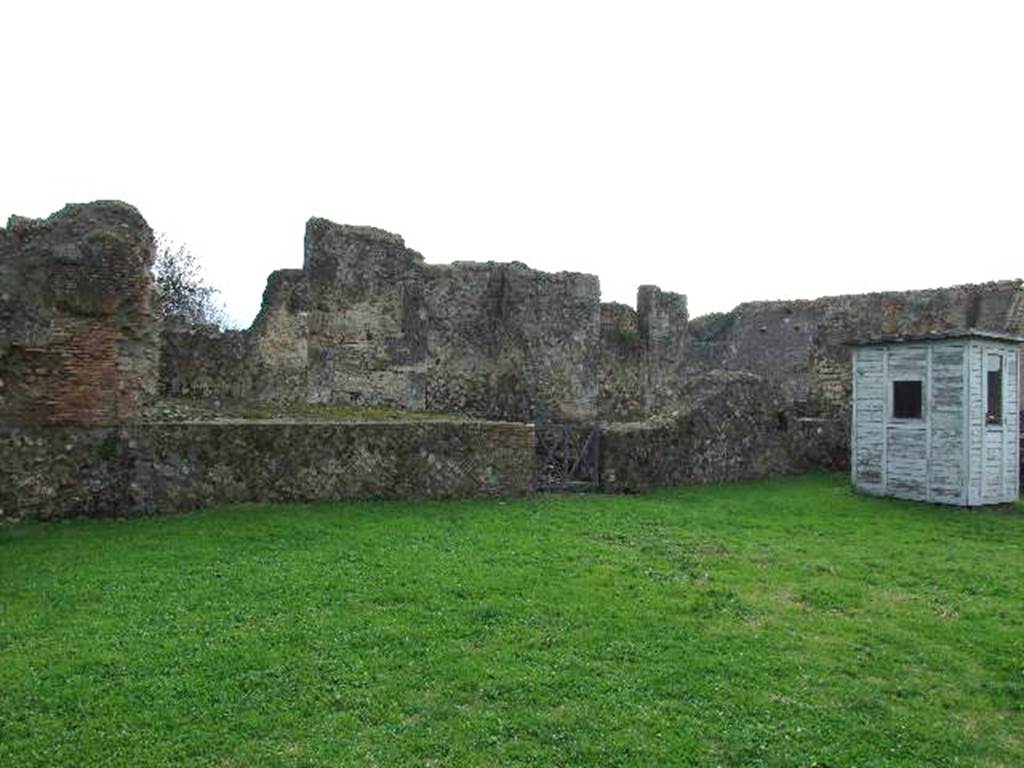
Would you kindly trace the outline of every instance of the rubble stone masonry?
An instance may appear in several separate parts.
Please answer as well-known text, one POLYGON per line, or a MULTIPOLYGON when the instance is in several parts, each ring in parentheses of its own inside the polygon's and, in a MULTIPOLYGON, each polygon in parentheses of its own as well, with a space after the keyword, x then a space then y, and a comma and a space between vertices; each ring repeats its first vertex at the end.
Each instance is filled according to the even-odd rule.
POLYGON ((159 327, 155 312, 152 277, 153 239, 149 227, 135 208, 119 202, 103 202, 69 206, 42 221, 12 217, 6 229, 0 229, 0 424, 113 424, 137 418, 145 401, 156 389, 159 327))
POLYGON ((164 336, 161 389, 167 395, 360 405, 374 404, 522 421, 615 419, 644 414, 671 397, 673 382, 681 378, 686 338, 686 298, 651 287, 639 289, 639 312, 626 308, 636 332, 619 336, 607 332, 602 319, 610 305, 602 305, 596 276, 568 272, 544 273, 520 263, 462 262, 430 266, 397 235, 372 228, 341 225, 314 218, 307 223, 303 269, 277 271, 270 276, 258 316, 248 331, 219 334, 195 330, 168 329, 164 336))
POLYGON ((244 331, 161 326, 154 304, 152 232, 137 210, 122 202, 69 205, 43 221, 13 217, 0 233, 0 517, 51 517, 75 514, 129 514, 232 501, 325 499, 373 495, 451 496, 526 492, 531 486, 534 421, 602 422, 602 488, 629 491, 673 483, 727 480, 846 464, 849 448, 850 340, 872 336, 977 329, 1024 335, 1024 292, 1018 280, 940 289, 741 304, 731 311, 689 320, 685 296, 642 285, 635 307, 601 302, 598 278, 588 274, 540 272, 521 263, 467 262, 430 266, 396 234, 312 218, 306 226, 303 266, 270 274, 258 318, 244 331), (396 406, 519 424, 460 421, 368 423, 229 422, 222 414, 194 423, 139 423, 146 403, 159 394, 202 401, 217 415, 218 402, 396 406))

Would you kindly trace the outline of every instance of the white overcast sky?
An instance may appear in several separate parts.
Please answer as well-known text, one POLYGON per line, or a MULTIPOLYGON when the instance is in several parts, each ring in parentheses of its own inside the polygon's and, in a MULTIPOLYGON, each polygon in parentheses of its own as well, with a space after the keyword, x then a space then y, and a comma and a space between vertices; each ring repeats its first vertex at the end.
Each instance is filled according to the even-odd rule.
POLYGON ((253 318, 269 271, 301 265, 304 222, 311 215, 398 232, 430 262, 516 260, 543 269, 598 273, 605 298, 633 304, 639 283, 688 294, 692 316, 753 300, 933 286, 1024 276, 1024 2, 872 2, 561 2, 161 3, 11 1, 0 12, 0 215, 45 216, 69 202, 116 198, 135 204, 152 225, 198 255, 238 323, 253 318))

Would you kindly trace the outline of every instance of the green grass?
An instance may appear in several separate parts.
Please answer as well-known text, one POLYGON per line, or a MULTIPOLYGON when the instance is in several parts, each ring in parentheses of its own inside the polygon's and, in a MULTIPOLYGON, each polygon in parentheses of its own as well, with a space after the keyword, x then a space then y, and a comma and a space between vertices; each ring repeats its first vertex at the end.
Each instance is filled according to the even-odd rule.
POLYGON ((467 416, 440 412, 409 410, 383 406, 338 405, 292 402, 209 401, 186 398, 163 398, 147 405, 145 420, 159 422, 188 420, 213 421, 224 419, 235 420, 338 421, 425 421, 430 420, 467 421, 467 416))
POLYGON ((464 416, 427 411, 418 411, 378 406, 351 406, 298 403, 252 403, 239 408, 238 417, 248 419, 283 419, 345 421, 400 421, 453 420, 464 421, 468 419, 464 416))
POLYGON ((5 766, 781 766, 1021 766, 1024 758, 1024 516, 1004 510, 967 511, 854 496, 841 477, 813 476, 748 484, 684 489, 643 496, 552 496, 505 502, 386 502, 221 508, 181 517, 13 525, 0 529, 0 765, 5 766))

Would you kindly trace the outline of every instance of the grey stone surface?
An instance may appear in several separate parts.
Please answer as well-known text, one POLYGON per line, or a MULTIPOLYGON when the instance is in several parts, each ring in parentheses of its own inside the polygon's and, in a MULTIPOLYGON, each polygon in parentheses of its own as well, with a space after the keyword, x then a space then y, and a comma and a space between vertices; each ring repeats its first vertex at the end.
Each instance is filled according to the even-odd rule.
POLYGON ((259 316, 247 332, 197 336, 196 331, 168 330, 163 340, 162 393, 174 396, 227 397, 360 405, 385 405, 514 420, 587 420, 644 414, 669 399, 685 346, 686 298, 650 287, 641 290, 637 353, 633 354, 602 332, 602 309, 598 279, 590 274, 540 272, 520 263, 460 262, 450 265, 428 265, 397 236, 372 228, 341 225, 314 218, 307 225, 303 269, 276 272, 270 277, 259 316))
POLYGON ((828 420, 800 420, 792 411, 782 392, 761 377, 749 373, 719 371, 692 379, 682 393, 682 404, 677 412, 646 421, 608 425, 603 431, 601 485, 606 492, 636 492, 664 486, 733 481, 792 473, 845 461, 842 436, 836 437, 837 425, 828 420))
POLYGON ((42 426, 0 428, 0 519, 49 519, 76 516, 129 515, 181 511, 214 504, 254 501, 277 502, 379 497, 443 498, 526 494, 531 488, 533 468, 533 429, 526 424, 456 421, 384 423, 196 423, 138 424, 110 427, 42 426))
POLYGON ((152 232, 137 210, 123 203, 107 201, 68 206, 43 221, 12 217, 6 229, 0 229, 0 423, 68 423, 91 424, 116 423, 136 417, 156 388, 159 320, 154 310, 155 297, 150 271, 154 250, 152 232))
POLYGON ((852 385, 850 341, 893 334, 913 334, 974 328, 1019 334, 1024 332, 1024 293, 1018 280, 926 290, 826 297, 810 301, 751 302, 740 305, 728 313, 697 318, 689 324, 688 369, 693 372, 713 370, 745 370, 755 372, 779 387, 786 398, 809 414, 849 413, 852 385))
POLYGON ((848 341, 858 338, 974 328, 1024 334, 1024 295, 1020 280, 920 291, 743 304, 727 313, 689 320, 685 296, 642 285, 635 307, 601 303, 598 278, 587 274, 539 272, 520 263, 468 262, 430 266, 396 234, 313 218, 307 223, 303 267, 271 274, 256 321, 244 332, 166 326, 160 333, 149 269, 153 258, 152 233, 136 209, 119 202, 69 206, 43 221, 14 218, 0 233, 0 503, 6 515, 38 517, 173 510, 223 501, 339 498, 366 495, 463 495, 525 492, 530 485, 532 428, 525 424, 410 423, 369 425, 313 423, 137 423, 155 392, 217 408, 225 402, 391 406, 513 421, 603 422, 603 488, 630 491, 673 483, 724 481, 817 467, 842 468, 848 462, 851 380, 848 341))

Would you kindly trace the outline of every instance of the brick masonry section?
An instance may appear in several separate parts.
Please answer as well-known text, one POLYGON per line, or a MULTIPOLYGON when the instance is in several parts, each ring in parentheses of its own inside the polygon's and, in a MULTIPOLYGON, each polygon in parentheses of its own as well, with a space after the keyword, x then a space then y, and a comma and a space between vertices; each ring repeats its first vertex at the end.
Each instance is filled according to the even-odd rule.
POLYGON ((136 417, 157 385, 159 322, 155 312, 155 295, 150 270, 153 259, 152 231, 135 208, 120 202, 98 202, 85 205, 70 205, 42 221, 13 217, 6 229, 0 229, 0 424, 113 424, 136 417))
POLYGON ((381 497, 447 498, 516 495, 530 492, 533 471, 534 437, 532 425, 494 422, 431 421, 391 423, 293 423, 271 422, 143 424, 104 427, 46 426, 0 427, 0 519, 51 519, 78 516, 121 516, 190 510, 202 506, 239 502, 282 502, 381 497))

